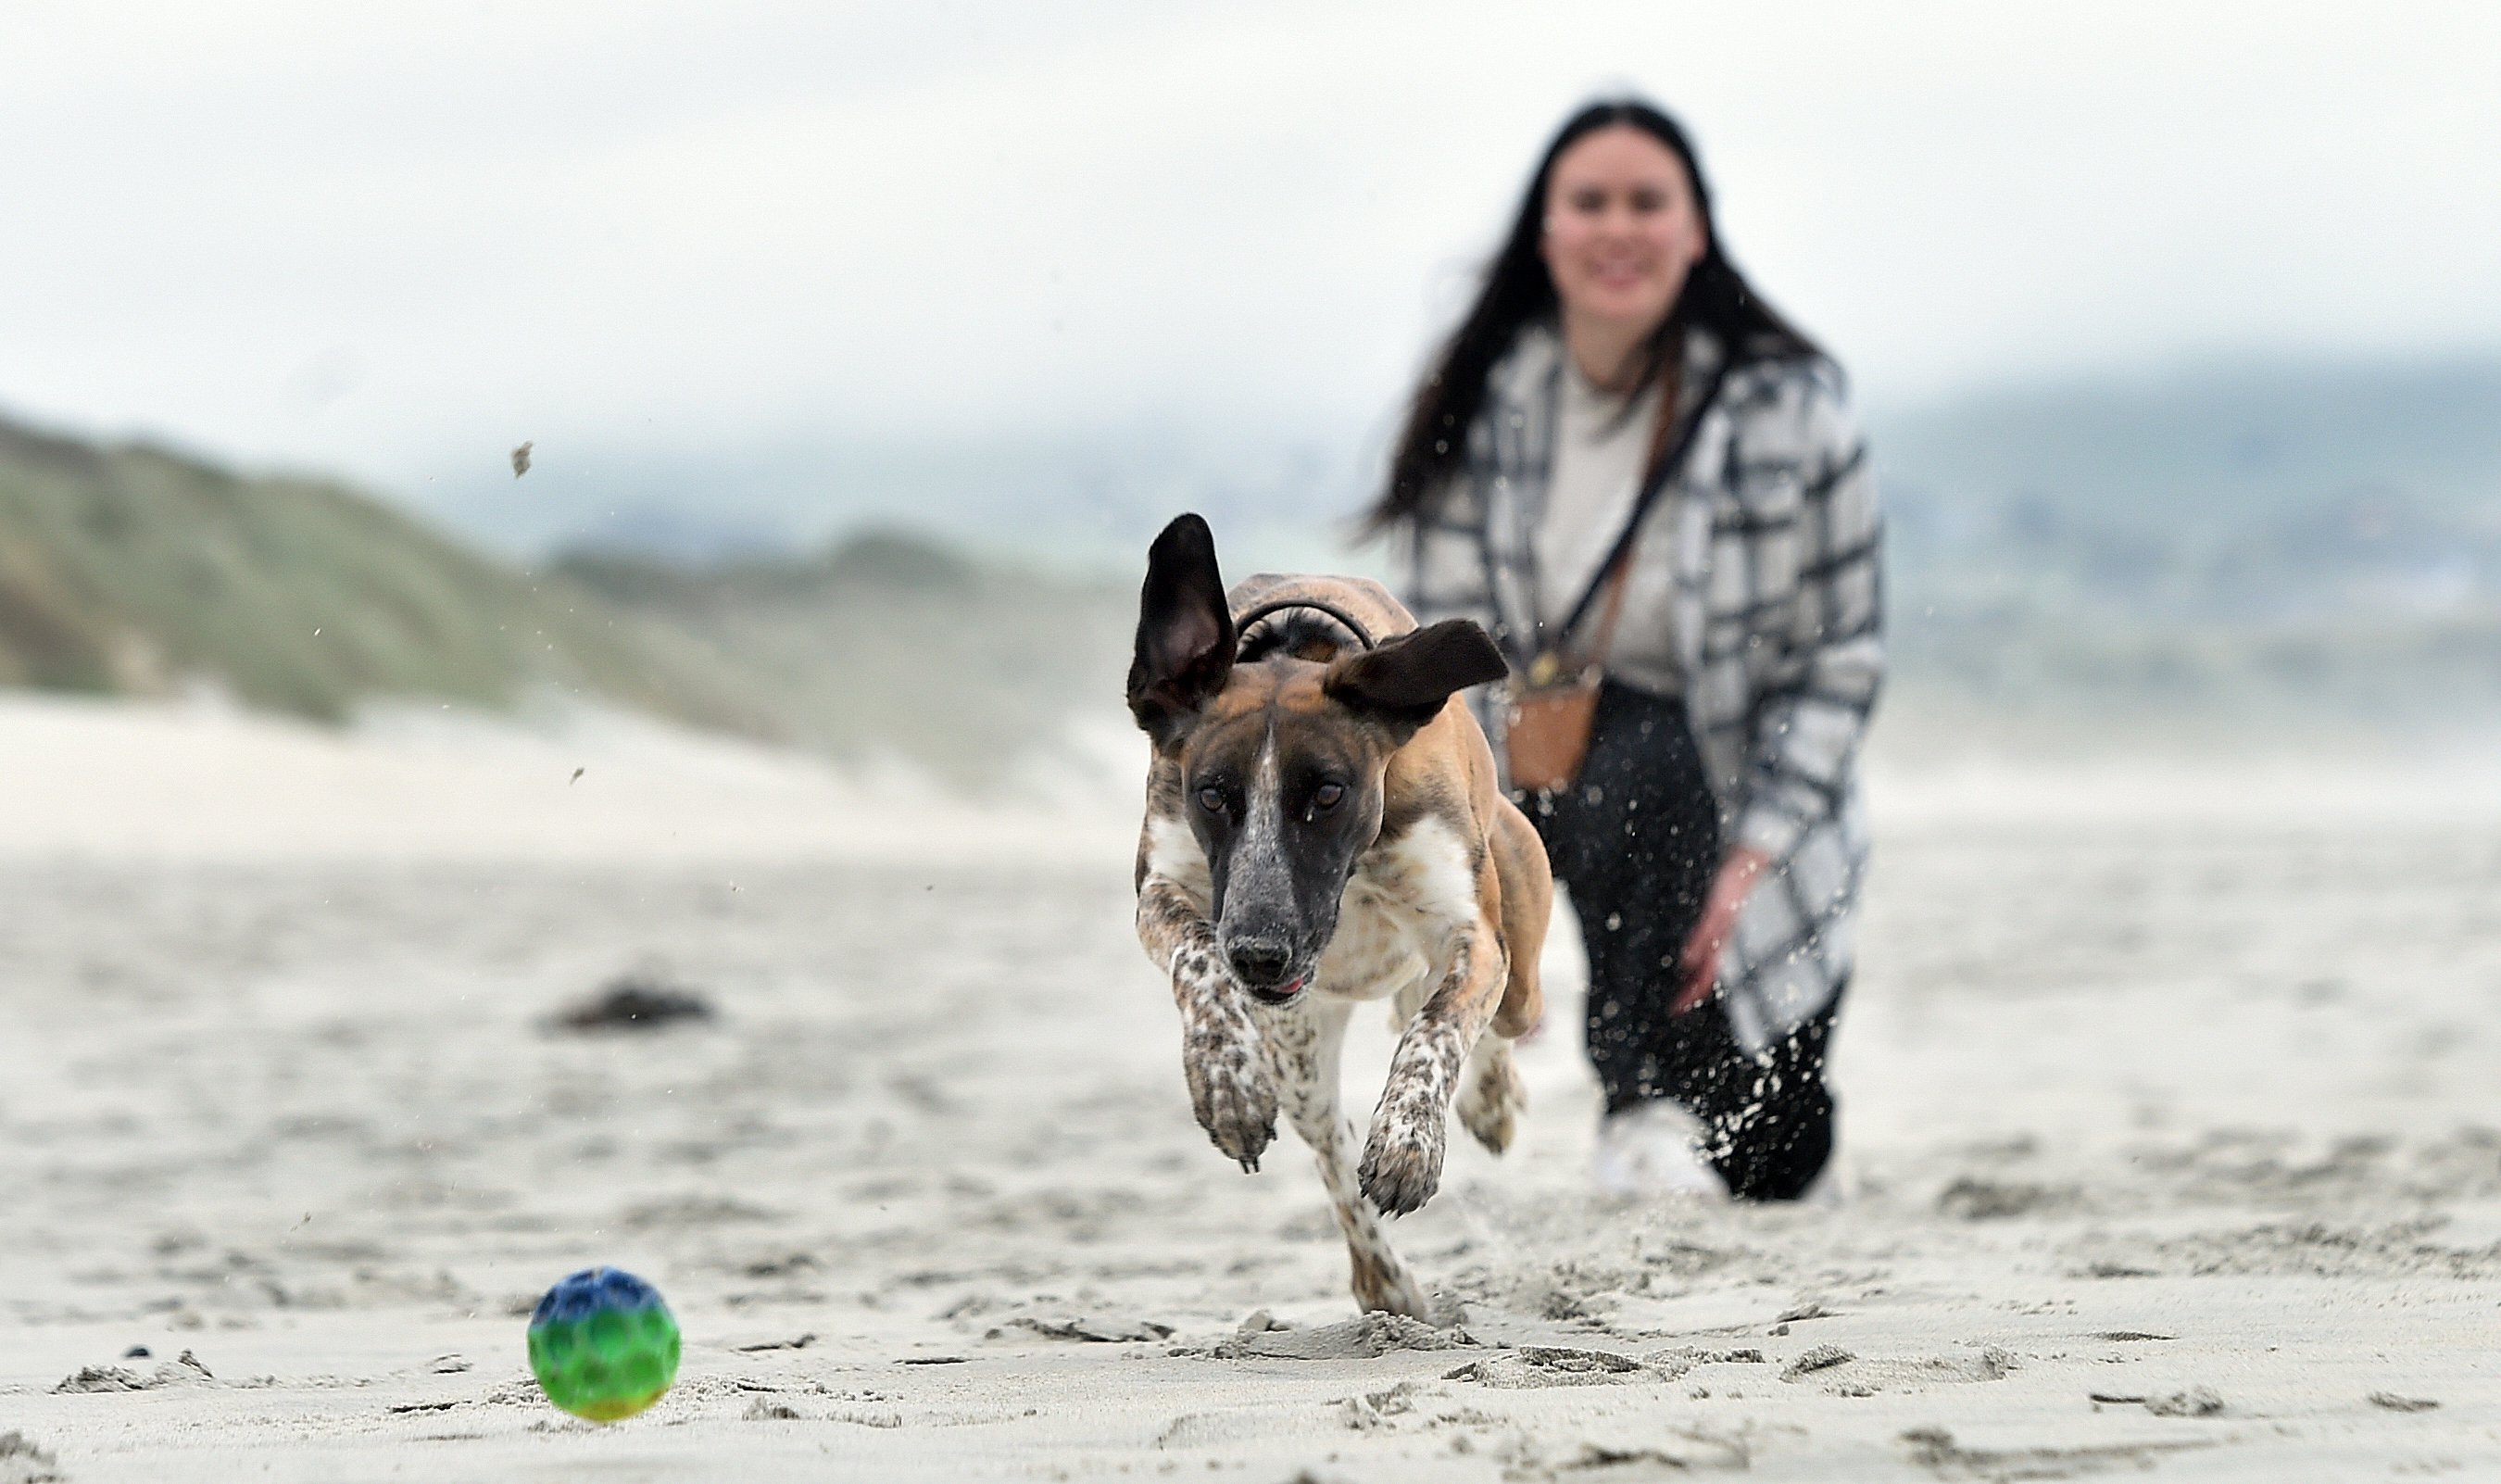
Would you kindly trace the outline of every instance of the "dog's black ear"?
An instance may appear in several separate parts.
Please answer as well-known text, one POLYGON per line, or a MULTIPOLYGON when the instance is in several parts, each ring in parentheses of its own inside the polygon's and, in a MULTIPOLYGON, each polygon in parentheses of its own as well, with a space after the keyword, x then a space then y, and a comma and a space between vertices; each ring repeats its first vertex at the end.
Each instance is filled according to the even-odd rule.
POLYGON ((1210 529, 1201 517, 1187 513, 1172 521, 1151 545, 1142 594, 1134 658, 1127 682, 1128 705, 1158 750, 1169 748, 1205 704, 1222 690, 1234 662, 1237 641, 1210 529))
POLYGON ((1508 665, 1487 633, 1472 620, 1448 620, 1384 641, 1372 650, 1347 656, 1331 663, 1322 683, 1326 693, 1350 709, 1394 727, 1401 743, 1439 714, 1451 693, 1507 675, 1508 665))

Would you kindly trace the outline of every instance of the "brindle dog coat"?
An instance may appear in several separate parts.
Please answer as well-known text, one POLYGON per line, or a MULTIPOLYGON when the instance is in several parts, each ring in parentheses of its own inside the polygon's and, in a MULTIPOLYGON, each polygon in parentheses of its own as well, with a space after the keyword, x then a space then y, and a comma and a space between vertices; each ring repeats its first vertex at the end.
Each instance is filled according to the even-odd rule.
POLYGON ((1196 1117, 1219 1149, 1251 1170, 1272 1138, 1279 1107, 1313 1153, 1351 1250, 1353 1293, 1363 1307, 1429 1318, 1424 1295, 1391 1250, 1379 1218, 1419 1209, 1439 1187, 1449 1113, 1497 1154, 1509 1145, 1526 1099, 1510 1046, 1542 1013, 1537 965, 1553 897, 1545 851, 1528 821, 1502 793, 1486 738, 1457 692, 1506 670, 1489 639, 1467 620, 1422 627, 1377 583, 1334 577, 1253 577, 1226 593, 1205 522, 1184 515, 1165 529, 1150 554, 1128 703, 1154 747, 1136 869, 1138 932, 1149 957, 1169 973, 1183 1027, 1184 1069, 1196 1117), (1388 998, 1402 1034, 1359 1156, 1339 1104, 1339 1049, 1354 1004, 1388 998), (1286 607, 1238 632, 1236 616, 1283 600, 1318 607, 1286 607))

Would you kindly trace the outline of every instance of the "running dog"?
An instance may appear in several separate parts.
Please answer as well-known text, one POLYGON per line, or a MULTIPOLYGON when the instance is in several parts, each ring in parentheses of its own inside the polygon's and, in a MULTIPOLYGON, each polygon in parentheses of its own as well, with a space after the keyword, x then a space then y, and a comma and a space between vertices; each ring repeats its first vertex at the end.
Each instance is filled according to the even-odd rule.
POLYGON ((1150 551, 1126 697, 1153 751, 1136 871, 1138 935, 1150 960, 1169 973, 1184 1030, 1184 1066, 1196 1117, 1219 1150, 1251 1171, 1272 1138, 1279 1107, 1314 1154, 1351 1252, 1353 1294, 1363 1307, 1431 1320, 1424 1295, 1389 1247, 1380 1218, 1419 1209, 1439 1188, 1450 1111, 1490 1151, 1506 1149, 1526 1100, 1510 1047, 1542 1014, 1537 966, 1553 897, 1546 852, 1528 821, 1503 794, 1485 735, 1457 692, 1508 672, 1488 635, 1464 619, 1423 627, 1379 584, 1351 578, 1253 576, 1227 593, 1206 522, 1185 514, 1163 530, 1150 551), (1358 1161, 1339 1102, 1341 1038, 1355 1002, 1388 998, 1401 1037, 1358 1161))

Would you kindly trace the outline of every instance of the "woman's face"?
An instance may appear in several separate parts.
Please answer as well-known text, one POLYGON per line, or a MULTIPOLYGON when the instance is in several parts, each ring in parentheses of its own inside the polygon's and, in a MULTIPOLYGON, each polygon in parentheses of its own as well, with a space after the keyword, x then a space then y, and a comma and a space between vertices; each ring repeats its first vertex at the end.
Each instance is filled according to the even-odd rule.
POLYGON ((1650 134, 1631 125, 1610 125, 1576 140, 1556 158, 1549 180, 1541 252, 1567 318, 1646 335, 1663 320, 1707 246, 1707 231, 1686 172, 1678 156, 1650 134))

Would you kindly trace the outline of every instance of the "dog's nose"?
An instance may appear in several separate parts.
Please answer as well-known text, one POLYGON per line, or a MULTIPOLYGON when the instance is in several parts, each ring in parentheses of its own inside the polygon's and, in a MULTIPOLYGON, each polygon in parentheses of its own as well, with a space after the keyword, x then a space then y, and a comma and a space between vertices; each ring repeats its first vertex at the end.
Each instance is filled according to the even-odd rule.
POLYGON ((1227 953, 1234 971, 1243 984, 1253 989, 1274 988, 1285 975, 1292 956, 1283 944, 1254 939, 1239 941, 1228 946, 1227 953))

